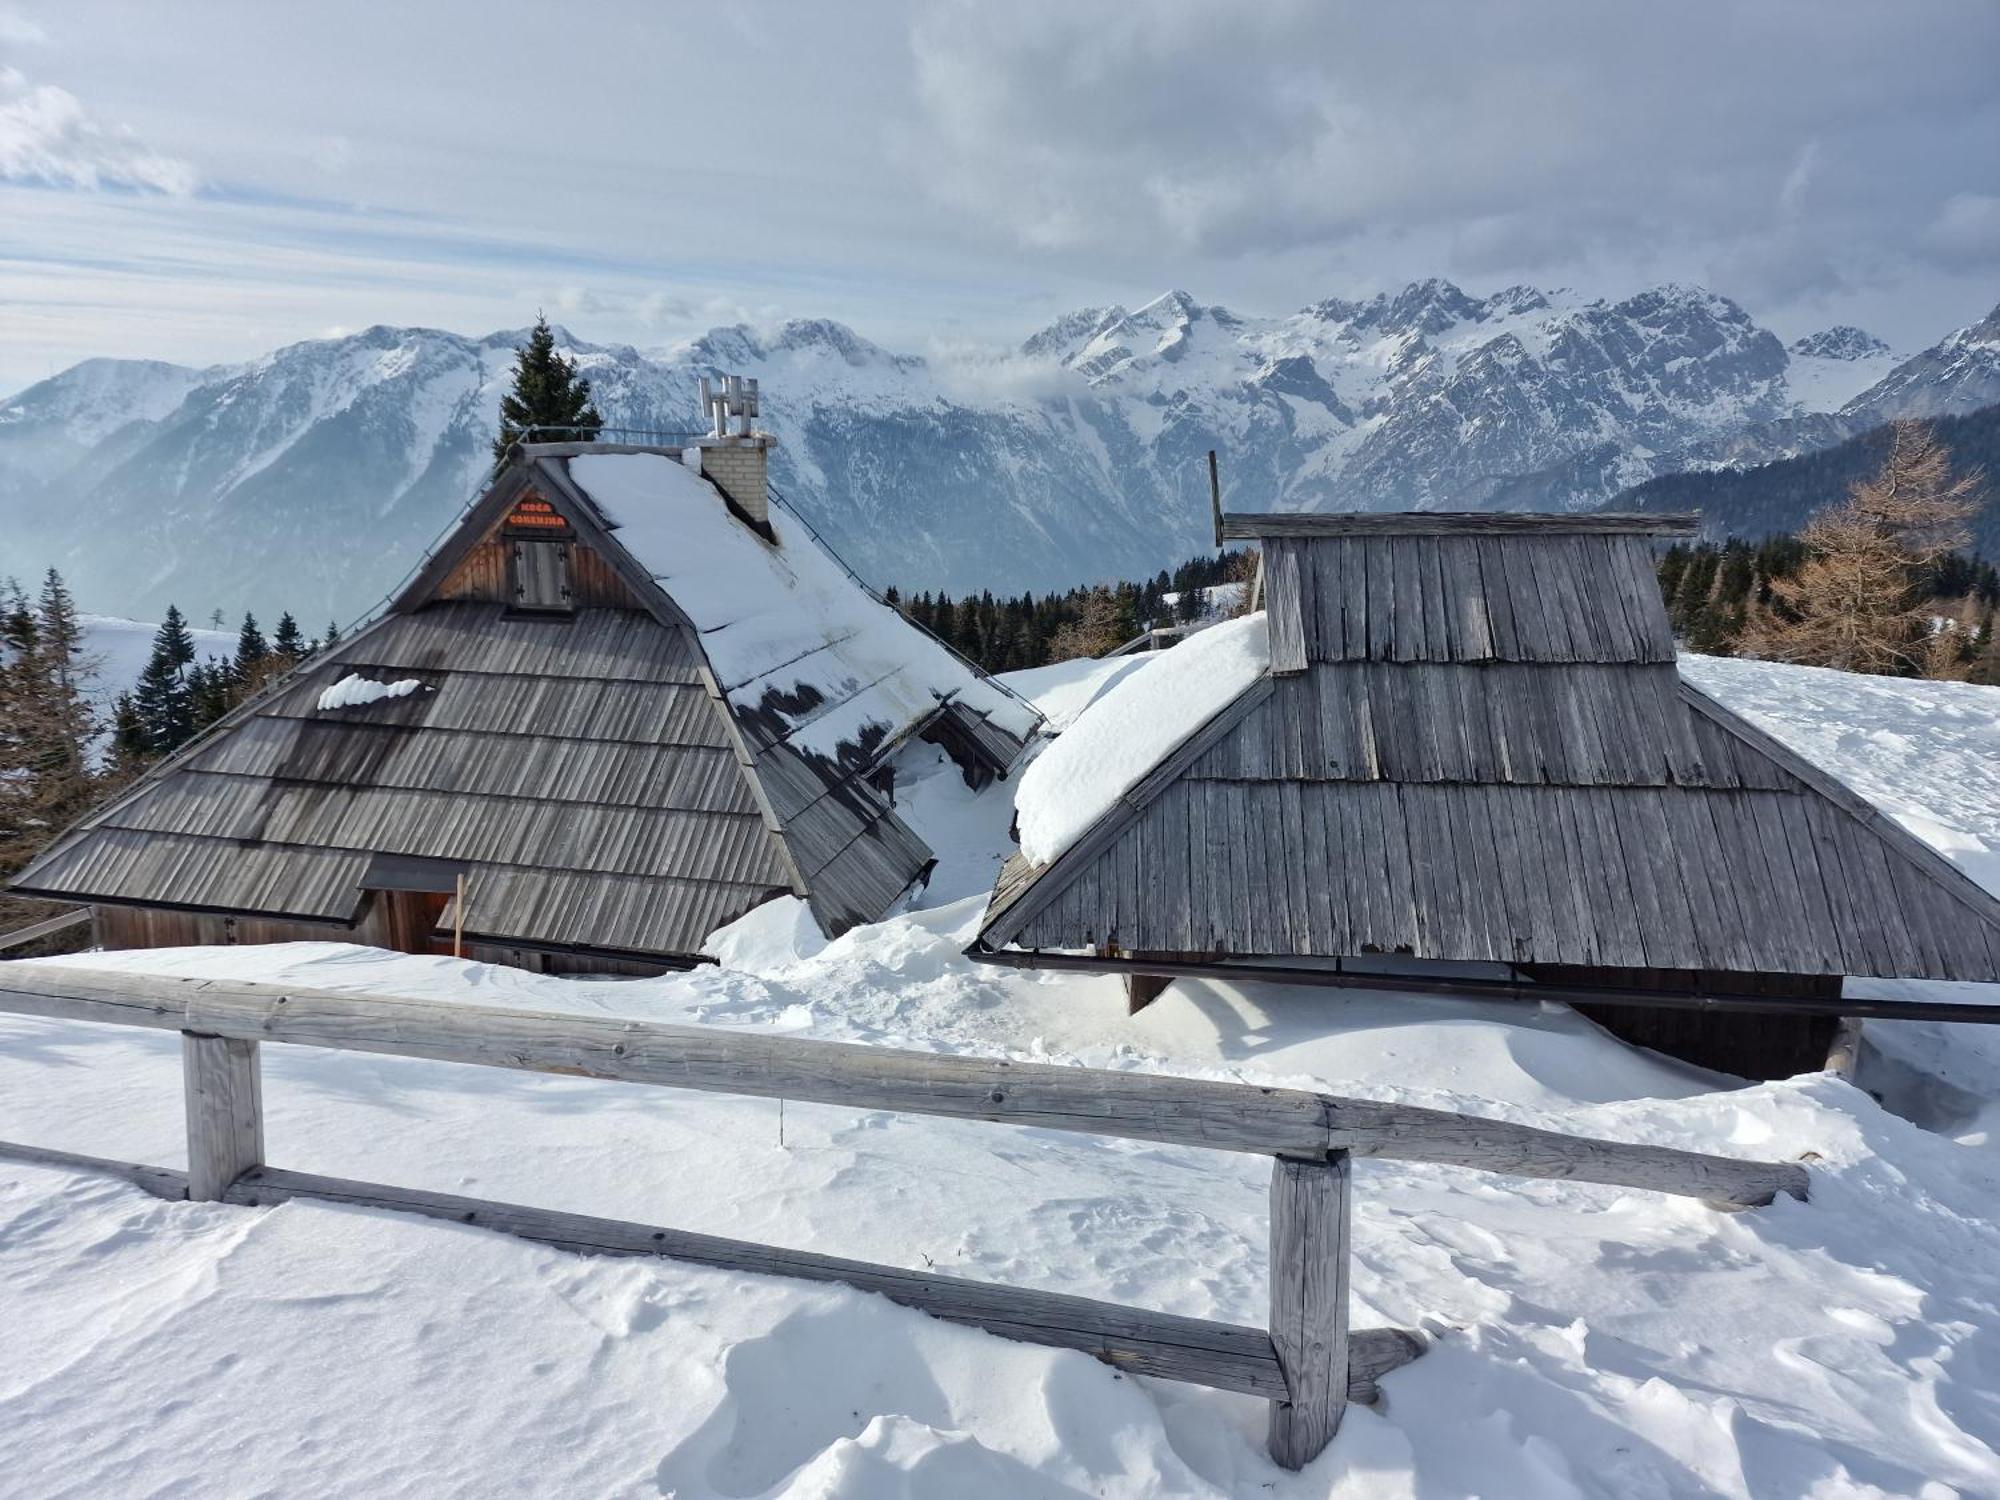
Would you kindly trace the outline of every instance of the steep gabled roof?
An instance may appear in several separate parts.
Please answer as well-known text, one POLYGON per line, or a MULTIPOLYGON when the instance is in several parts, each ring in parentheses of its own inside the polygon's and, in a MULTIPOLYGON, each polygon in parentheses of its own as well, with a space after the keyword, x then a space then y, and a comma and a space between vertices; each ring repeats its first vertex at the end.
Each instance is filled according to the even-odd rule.
MULTIPOLYGON (((1187 737, 1070 846, 1036 866, 1021 858, 1004 870, 980 940, 989 946, 1284 958, 1400 953, 1427 960, 1988 980, 2000 972, 2000 903, 1919 840, 1681 679, 1646 540, 1629 519, 1380 517, 1276 518, 1263 534, 1270 663, 1268 674, 1187 737)), ((1084 715, 1119 713, 1116 689, 1084 715)), ((1239 531, 1266 518, 1232 518, 1239 531)))
POLYGON ((568 454, 528 450, 496 480, 381 619, 274 685, 58 841, 16 879, 17 889, 53 897, 352 924, 378 855, 446 860, 467 870, 466 933, 497 941, 688 959, 710 932, 778 892, 801 894, 830 933, 879 917, 932 858, 868 778, 895 743, 948 719, 1003 770, 1018 751, 1021 708, 865 592, 787 516, 769 539, 752 531, 713 486, 659 453, 618 455, 645 484, 615 483, 623 527, 570 477, 568 454), (513 612, 496 595, 516 506, 530 496, 557 518, 572 556, 577 608, 561 617, 513 612), (758 685, 725 682, 737 674, 753 633, 733 628, 763 614, 766 649, 802 648, 796 677, 774 656, 758 685), (768 600, 790 577, 820 583, 788 641, 776 629, 791 611, 768 600), (676 588, 693 606, 684 609, 654 573, 699 564, 676 588), (894 650, 898 631, 909 637, 896 672, 867 673, 894 650), (831 578, 851 590, 843 618, 831 578), (726 572, 735 586, 700 592, 726 572))
POLYGON ((695 627, 707 658, 738 716, 761 724, 769 741, 787 743, 806 756, 863 768, 942 711, 954 713, 1003 769, 1017 756, 1039 720, 1032 707, 981 675, 868 591, 789 511, 775 510, 768 540, 716 502, 716 490, 686 465, 661 453, 595 451, 541 461, 564 464, 564 479, 603 516, 619 543, 695 627))

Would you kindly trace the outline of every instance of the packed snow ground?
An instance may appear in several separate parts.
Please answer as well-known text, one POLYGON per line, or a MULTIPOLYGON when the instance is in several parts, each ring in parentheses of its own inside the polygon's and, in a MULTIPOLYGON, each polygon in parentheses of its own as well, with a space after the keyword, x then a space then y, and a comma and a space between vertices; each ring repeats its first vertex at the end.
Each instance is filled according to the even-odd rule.
MULTIPOLYGON (((1609 1137, 1812 1164, 1814 1199, 1731 1216, 1658 1195, 1370 1161, 1356 1167, 1354 1324, 1425 1327, 1435 1347, 1387 1380, 1380 1408, 1353 1410, 1329 1453, 1295 1476, 1268 1463, 1259 1401, 1117 1374, 1081 1355, 1019 1346, 847 1291, 656 1263, 582 1259, 473 1230, 305 1203, 264 1210, 158 1202, 107 1178, 0 1164, 0 1495, 469 1495, 911 1497, 1751 1497, 2000 1495, 2000 1165, 1981 1120, 1929 1131, 1824 1075, 1747 1087, 1616 1044, 1568 1010, 1183 982, 1131 1019, 1116 981, 982 969, 959 958, 1006 845, 1006 795, 974 797, 933 761, 898 776, 910 816, 946 853, 924 907, 824 944, 791 902, 764 908, 718 940, 721 966, 657 980, 595 983, 333 944, 96 955, 76 962, 543 1009, 622 1014, 818 1037, 1287 1084, 1456 1108, 1609 1137)), ((647 1221, 1250 1323, 1265 1316, 1267 1169, 1255 1158, 795 1104, 743 1099, 273 1046, 263 1058, 270 1158, 289 1167, 647 1221)), ((166 1165, 182 1160, 178 1047, 171 1035, 0 1017, 0 1137, 166 1165)), ((1923 684, 1794 683, 1792 669, 1726 666, 1728 702, 1785 704, 1788 737, 1824 734, 1843 775, 1877 768, 1937 825, 1983 841, 2000 804, 1949 765, 1981 702, 1923 684), (1904 748, 1839 732, 1860 703, 1904 748)), ((1954 1086, 1991 1100, 2000 1076, 1959 1043, 1972 1028, 1894 1027, 1955 1063, 1954 1086)))

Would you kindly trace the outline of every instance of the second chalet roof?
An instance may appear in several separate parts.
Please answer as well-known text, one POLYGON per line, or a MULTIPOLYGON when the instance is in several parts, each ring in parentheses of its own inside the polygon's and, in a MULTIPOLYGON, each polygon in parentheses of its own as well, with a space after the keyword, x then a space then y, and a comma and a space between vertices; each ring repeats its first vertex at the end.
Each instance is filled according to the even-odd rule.
POLYGON ((1031 839, 1003 871, 980 934, 983 946, 1280 959, 1400 954, 1431 961, 1985 980, 2000 974, 2000 901, 1848 789, 1681 678, 1646 531, 1682 529, 1663 517, 1230 517, 1227 534, 1261 536, 1267 662, 1212 712, 1183 714, 1165 736, 1122 723, 1148 667, 1094 704, 1065 734, 1147 735, 1165 752, 1114 777, 1088 817, 1050 818, 1038 799, 1073 793, 1054 779, 1025 775, 1016 802, 1023 831, 1059 827, 1062 837, 1031 839))

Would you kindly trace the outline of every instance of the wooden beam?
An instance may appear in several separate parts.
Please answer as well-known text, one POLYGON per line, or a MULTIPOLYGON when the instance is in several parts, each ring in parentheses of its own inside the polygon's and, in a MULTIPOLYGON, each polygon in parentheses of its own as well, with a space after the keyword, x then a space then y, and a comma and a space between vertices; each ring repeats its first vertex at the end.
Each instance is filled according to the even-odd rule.
MULTIPOLYGON (((1125 1307, 1067 1295, 1021 1289, 608 1219, 256 1166, 247 1170, 222 1196, 234 1205, 259 1208, 299 1199, 340 1203, 483 1228, 579 1254, 672 1259, 722 1269, 847 1285, 939 1317, 1023 1342, 1081 1350, 1120 1369, 1277 1400, 1288 1390, 1272 1340, 1260 1329, 1125 1307)), ((1349 1401, 1366 1404, 1376 1400, 1380 1379, 1423 1353, 1424 1337, 1408 1330, 1377 1328, 1351 1333, 1348 1343, 1349 1401)), ((113 1175, 169 1200, 188 1197, 186 1174, 180 1172, 0 1141, 0 1160, 113 1175)))
POLYGON ((1835 1031, 1825 1062, 1825 1069, 1845 1081, 1853 1083, 1858 1065, 1862 1040, 1863 1021, 1858 1017, 1842 1017, 1835 1031))
POLYGON ((1270 537, 1504 535, 1635 535, 1692 536, 1699 530, 1698 514, 1594 513, 1562 514, 1506 512, 1292 512, 1224 514, 1221 531, 1224 538, 1248 540, 1270 537))
POLYGON ((1287 1386, 1286 1395, 1271 1402, 1268 1443, 1272 1459, 1285 1468, 1297 1470, 1319 1455, 1339 1429, 1349 1395, 1348 1276, 1351 1217, 1351 1164, 1345 1153, 1335 1153, 1331 1160, 1304 1162, 1280 1157, 1272 1167, 1270 1230, 1270 1333, 1287 1386))
POLYGON ((1166 977, 1140 974, 1127 974, 1124 979, 1129 1015, 1136 1015, 1155 1000, 1172 981, 1166 977))
POLYGON ((120 1178, 157 1197, 172 1200, 184 1200, 188 1197, 186 1173, 169 1168, 125 1162, 47 1148, 0 1141, 0 1159, 58 1170, 100 1173, 120 1178))
POLYGON ((0 951, 11 949, 54 934, 87 924, 92 920, 92 912, 87 906, 12 931, 0 936, 0 951))
POLYGON ((992 1121, 1214 1149, 1311 1155, 1331 1149, 1328 1110, 1320 1096, 1302 1091, 1160 1075, 953 1056, 607 1017, 532 1012, 399 998, 343 995, 264 984, 211 981, 40 964, 0 966, 0 1011, 208 1033, 214 1035, 852 1107, 992 1121))
POLYGON ((258 1042, 185 1030, 182 1035, 188 1163, 188 1197, 198 1201, 221 1201, 229 1187, 242 1173, 261 1164, 264 1152, 258 1042))
MULTIPOLYGON (((1084 1351, 1119 1369, 1275 1399, 1287 1390, 1272 1341, 1264 1330, 1125 1307, 1067 1295, 1011 1287, 650 1226, 397 1187, 380 1186, 264 1167, 248 1171, 228 1193, 228 1202, 260 1207, 301 1197, 415 1214, 502 1232, 580 1254, 667 1258, 734 1271, 842 1283, 950 1321, 974 1326, 1013 1340, 1084 1351)), ((1423 1352, 1422 1336, 1400 1329, 1371 1329, 1350 1336, 1350 1400, 1372 1401, 1378 1380, 1423 1352)))
POLYGON ((1540 1177, 1640 1188, 1742 1206, 1766 1204, 1779 1192, 1806 1197, 1806 1168, 1578 1137, 1482 1117, 1259 1085, 936 1054, 596 1016, 543 1013, 386 997, 356 997, 263 984, 198 980, 47 964, 0 964, 0 1012, 190 1031, 254 1042, 259 1040, 834 1105, 999 1122, 1188 1146, 1310 1158, 1338 1151, 1540 1177))

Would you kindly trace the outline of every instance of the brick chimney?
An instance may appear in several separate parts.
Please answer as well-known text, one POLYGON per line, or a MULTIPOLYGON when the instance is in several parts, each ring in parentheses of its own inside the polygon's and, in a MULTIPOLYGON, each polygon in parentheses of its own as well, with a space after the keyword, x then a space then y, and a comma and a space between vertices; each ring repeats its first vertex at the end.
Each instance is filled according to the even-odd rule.
POLYGON ((772 435, 755 429, 753 423, 759 413, 757 380, 725 375, 714 387, 706 376, 699 382, 703 409, 711 424, 711 434, 697 441, 701 472, 713 481, 760 529, 769 527, 768 455, 776 440, 772 435))

